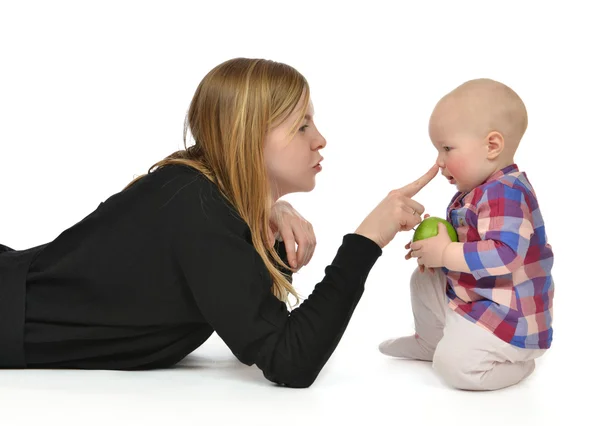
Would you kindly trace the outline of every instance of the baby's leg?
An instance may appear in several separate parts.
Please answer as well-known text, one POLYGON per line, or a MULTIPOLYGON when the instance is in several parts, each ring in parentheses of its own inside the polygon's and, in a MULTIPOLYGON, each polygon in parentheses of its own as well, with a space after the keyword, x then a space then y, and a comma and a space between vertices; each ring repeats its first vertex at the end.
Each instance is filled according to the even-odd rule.
POLYGON ((417 268, 413 273, 410 281, 411 299, 416 331, 414 335, 396 338, 384 341, 379 346, 380 352, 390 356, 432 361, 435 348, 442 337, 445 320, 446 298, 446 275, 438 268, 432 273, 427 270, 421 274, 417 268))
POLYGON ((546 351, 541 349, 525 349, 516 347, 501 340, 490 332, 462 317, 448 308, 446 315, 446 325, 444 329, 444 336, 439 343, 433 359, 433 368, 447 384, 455 388, 467 390, 494 390, 504 388, 518 383, 530 375, 535 367, 534 359, 542 355, 546 351))

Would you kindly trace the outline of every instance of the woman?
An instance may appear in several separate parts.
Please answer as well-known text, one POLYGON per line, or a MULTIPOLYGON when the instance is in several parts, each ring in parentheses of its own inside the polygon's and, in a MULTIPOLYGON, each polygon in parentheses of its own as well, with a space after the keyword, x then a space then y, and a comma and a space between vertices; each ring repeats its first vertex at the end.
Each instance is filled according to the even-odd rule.
POLYGON ((419 223, 425 208, 411 198, 438 173, 436 165, 415 182, 388 195, 351 234, 346 235, 323 280, 297 309, 287 311, 288 295, 296 296, 284 246, 275 240, 276 231, 297 232, 302 240, 297 255, 293 239, 287 250, 305 265, 313 250, 304 243, 312 229, 294 230, 281 213, 294 212, 289 205, 275 201, 287 193, 313 190, 326 142, 314 125, 309 87, 303 76, 290 66, 261 59, 232 59, 213 68, 200 83, 190 105, 186 124, 196 143, 165 158, 50 243, 18 252, 2 246, 0 263, 0 368, 148 369, 172 366, 198 347, 216 331, 240 361, 248 365, 256 364, 268 380, 291 387, 310 387, 338 343, 361 296, 371 267, 397 232, 411 229, 419 223))

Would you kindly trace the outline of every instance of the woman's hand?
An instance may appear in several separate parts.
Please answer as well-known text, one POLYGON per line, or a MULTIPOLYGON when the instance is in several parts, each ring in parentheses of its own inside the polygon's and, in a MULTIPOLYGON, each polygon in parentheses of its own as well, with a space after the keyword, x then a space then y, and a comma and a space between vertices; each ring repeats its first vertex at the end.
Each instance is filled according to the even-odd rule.
POLYGON ((355 232, 372 240, 382 248, 386 246, 395 236, 400 231, 406 231, 412 229, 421 222, 421 216, 424 212, 424 207, 420 204, 411 198, 415 195, 435 177, 439 169, 438 165, 434 165, 430 170, 418 179, 402 188, 391 191, 386 198, 382 200, 360 225, 355 232))
POLYGON ((288 262, 294 272, 296 272, 311 261, 316 245, 316 239, 312 225, 306 220, 286 201, 277 201, 273 206, 271 210, 270 220, 271 230, 271 244, 275 244, 275 239, 283 240, 286 250, 288 262), (296 243, 298 246, 296 252, 296 243))

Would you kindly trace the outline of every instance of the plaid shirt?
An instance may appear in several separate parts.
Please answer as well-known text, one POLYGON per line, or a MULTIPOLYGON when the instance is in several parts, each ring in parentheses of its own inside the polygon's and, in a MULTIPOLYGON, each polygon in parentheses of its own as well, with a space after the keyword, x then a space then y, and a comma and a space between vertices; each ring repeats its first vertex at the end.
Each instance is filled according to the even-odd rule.
POLYGON ((553 263, 553 251, 548 243, 543 220, 534 191, 525 173, 520 172, 515 163, 494 174, 485 182, 468 193, 460 192, 453 197, 447 209, 447 218, 457 230, 459 241, 464 243, 463 252, 471 273, 456 272, 443 268, 448 277, 447 294, 450 308, 472 322, 481 326, 512 345, 523 348, 549 348, 552 340, 552 306, 554 286, 551 270, 553 263))

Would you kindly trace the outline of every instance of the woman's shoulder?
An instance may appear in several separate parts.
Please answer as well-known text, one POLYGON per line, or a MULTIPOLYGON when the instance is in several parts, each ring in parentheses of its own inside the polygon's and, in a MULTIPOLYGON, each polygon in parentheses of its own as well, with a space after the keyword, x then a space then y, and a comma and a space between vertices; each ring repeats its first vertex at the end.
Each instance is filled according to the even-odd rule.
POLYGON ((199 171, 191 167, 177 164, 171 164, 162 167, 148 175, 150 186, 157 191, 161 201, 161 207, 168 220, 179 223, 183 226, 194 226, 214 232, 220 230, 244 236, 248 233, 248 228, 235 209, 215 184, 199 171))
POLYGON ((146 175, 136 183, 146 184, 154 188, 171 189, 176 186, 183 183, 195 183, 204 184, 212 183, 199 171, 189 166, 181 164, 168 164, 156 169, 146 175))
POLYGON ((145 175, 123 191, 124 194, 130 193, 132 197, 137 194, 142 196, 148 194, 158 199, 164 199, 165 205, 170 203, 180 198, 184 198, 189 197, 190 193, 201 194, 211 194, 211 198, 217 203, 222 197, 215 185, 205 176, 199 171, 189 166, 178 164, 168 164, 157 169, 145 175))

